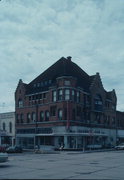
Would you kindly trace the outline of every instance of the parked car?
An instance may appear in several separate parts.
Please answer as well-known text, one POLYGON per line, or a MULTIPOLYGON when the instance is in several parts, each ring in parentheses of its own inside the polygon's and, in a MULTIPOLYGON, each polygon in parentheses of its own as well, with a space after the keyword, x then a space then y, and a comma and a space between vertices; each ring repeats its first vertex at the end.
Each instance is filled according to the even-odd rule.
POLYGON ((23 149, 22 151, 22 147, 18 146, 11 146, 7 148, 6 151, 8 153, 22 153, 23 149))
POLYGON ((124 150, 124 143, 122 143, 116 146, 115 147, 116 150, 124 150))
POLYGON ((8 154, 6 153, 2 153, 1 151, 0 156, 0 163, 7 162, 8 160, 8 154))
POLYGON ((0 152, 6 152, 6 147, 2 145, 0 145, 0 152))

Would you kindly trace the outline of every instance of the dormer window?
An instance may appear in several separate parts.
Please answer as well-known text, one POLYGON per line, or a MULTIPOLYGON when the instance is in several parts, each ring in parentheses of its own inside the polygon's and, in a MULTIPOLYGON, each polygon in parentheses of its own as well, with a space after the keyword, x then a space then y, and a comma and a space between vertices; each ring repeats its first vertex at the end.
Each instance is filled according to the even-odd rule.
POLYGON ((40 87, 40 83, 37 83, 37 87, 40 87))
POLYGON ((34 84, 33 86, 35 89, 36 85, 36 84, 34 84))

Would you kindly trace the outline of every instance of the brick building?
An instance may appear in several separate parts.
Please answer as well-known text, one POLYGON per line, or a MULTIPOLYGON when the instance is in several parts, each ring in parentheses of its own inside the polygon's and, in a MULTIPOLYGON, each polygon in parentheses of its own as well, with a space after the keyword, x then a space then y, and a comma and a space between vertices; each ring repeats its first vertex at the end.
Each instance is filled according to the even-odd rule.
POLYGON ((75 149, 88 147, 90 145, 98 145, 104 147, 110 145, 115 145, 116 141, 116 106, 117 100, 115 90, 110 91, 108 92, 104 89, 99 73, 91 76, 85 72, 76 64, 72 62, 71 57, 63 58, 60 59, 28 84, 23 83, 20 79, 15 93, 16 129, 16 142, 21 145, 25 148, 34 148, 36 144, 40 146, 45 145, 53 145, 57 148, 64 144, 64 148, 75 148, 75 149))

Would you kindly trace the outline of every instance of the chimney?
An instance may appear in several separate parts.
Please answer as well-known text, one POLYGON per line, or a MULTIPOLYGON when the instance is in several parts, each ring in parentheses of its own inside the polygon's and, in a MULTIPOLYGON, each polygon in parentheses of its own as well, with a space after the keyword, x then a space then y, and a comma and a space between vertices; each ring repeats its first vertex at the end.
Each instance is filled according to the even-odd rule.
POLYGON ((67 60, 71 61, 71 58, 73 57, 69 56, 68 55, 67 60))

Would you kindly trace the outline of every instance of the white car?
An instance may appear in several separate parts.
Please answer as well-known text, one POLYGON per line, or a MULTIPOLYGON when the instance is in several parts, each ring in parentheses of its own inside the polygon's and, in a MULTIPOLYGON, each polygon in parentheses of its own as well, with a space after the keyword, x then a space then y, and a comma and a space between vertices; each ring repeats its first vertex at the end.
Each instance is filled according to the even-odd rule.
POLYGON ((8 154, 6 153, 2 153, 1 151, 0 156, 0 163, 7 162, 8 160, 8 154))
POLYGON ((116 146, 115 147, 116 150, 124 150, 124 143, 123 143, 121 144, 120 144, 116 146))

